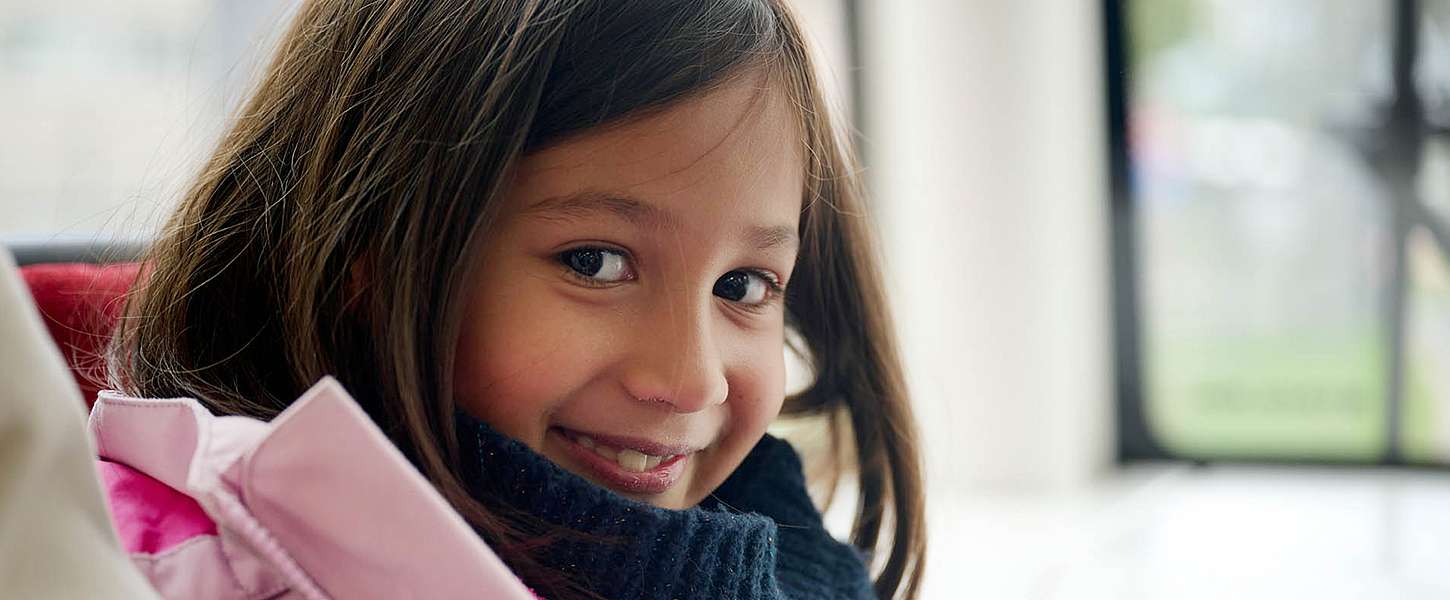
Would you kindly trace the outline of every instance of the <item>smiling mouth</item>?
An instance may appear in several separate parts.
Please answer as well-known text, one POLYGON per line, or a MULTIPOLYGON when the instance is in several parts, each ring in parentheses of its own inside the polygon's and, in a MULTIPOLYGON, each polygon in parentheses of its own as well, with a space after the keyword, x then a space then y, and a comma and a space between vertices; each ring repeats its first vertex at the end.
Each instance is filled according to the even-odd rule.
POLYGON ((668 446, 648 441, 592 434, 555 427, 549 430, 550 435, 556 436, 574 462, 583 467, 586 472, 580 474, 618 492, 645 495, 662 493, 673 487, 680 478, 687 463, 698 449, 668 446))

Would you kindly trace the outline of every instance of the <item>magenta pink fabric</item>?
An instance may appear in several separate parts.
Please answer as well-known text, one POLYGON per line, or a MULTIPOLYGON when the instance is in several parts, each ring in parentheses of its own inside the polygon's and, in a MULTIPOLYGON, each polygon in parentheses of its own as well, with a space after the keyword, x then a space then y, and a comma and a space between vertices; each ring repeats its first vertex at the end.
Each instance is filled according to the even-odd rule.
POLYGON ((120 537, 123 549, 129 553, 159 554, 196 536, 217 534, 217 526, 194 499, 130 467, 102 459, 98 466, 104 492, 108 500, 113 521, 120 537))
POLYGON ((324 378, 270 423, 242 417, 215 417, 193 399, 143 399, 102 391, 89 417, 116 523, 136 565, 164 598, 205 598, 222 600, 368 598, 487 598, 531 600, 535 597, 383 434, 335 379, 324 378))

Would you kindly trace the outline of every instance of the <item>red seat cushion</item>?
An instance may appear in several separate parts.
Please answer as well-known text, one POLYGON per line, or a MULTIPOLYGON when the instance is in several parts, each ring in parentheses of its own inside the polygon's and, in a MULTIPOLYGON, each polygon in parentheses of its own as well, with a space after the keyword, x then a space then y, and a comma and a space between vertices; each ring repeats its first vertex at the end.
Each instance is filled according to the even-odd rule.
POLYGON ((89 408, 105 381, 105 348, 124 303, 124 295, 137 278, 139 263, 104 265, 69 263, 27 265, 20 269, 50 333, 71 369, 89 408))

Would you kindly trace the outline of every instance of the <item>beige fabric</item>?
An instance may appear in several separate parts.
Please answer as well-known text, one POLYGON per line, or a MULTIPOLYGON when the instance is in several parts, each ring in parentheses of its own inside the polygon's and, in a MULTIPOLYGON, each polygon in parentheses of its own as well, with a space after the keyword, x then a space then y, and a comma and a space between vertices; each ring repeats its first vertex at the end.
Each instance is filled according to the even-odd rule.
POLYGON ((105 505, 95 467, 95 452, 85 430, 84 404, 59 352, 49 337, 9 253, 0 248, 0 598, 148 599, 157 597, 121 549, 105 505))

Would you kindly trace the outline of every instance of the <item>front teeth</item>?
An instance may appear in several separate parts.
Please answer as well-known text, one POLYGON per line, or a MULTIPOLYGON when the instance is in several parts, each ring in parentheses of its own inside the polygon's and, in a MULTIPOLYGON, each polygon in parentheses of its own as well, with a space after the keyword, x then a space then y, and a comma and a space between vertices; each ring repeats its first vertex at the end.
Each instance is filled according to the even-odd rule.
POLYGON ((647 455, 632 449, 624 449, 616 450, 606 445, 598 444, 588 436, 578 436, 577 441, 580 445, 593 451, 597 454, 614 461, 623 469, 631 472, 640 473, 654 469, 669 457, 647 455))
POLYGON ((626 470, 633 472, 645 472, 648 459, 647 455, 631 449, 623 449, 618 454, 616 459, 619 465, 626 470))
POLYGON ((577 439, 579 444, 594 451, 594 452, 611 460, 617 460, 617 451, 609 446, 601 445, 596 444, 591 438, 581 436, 577 439))

